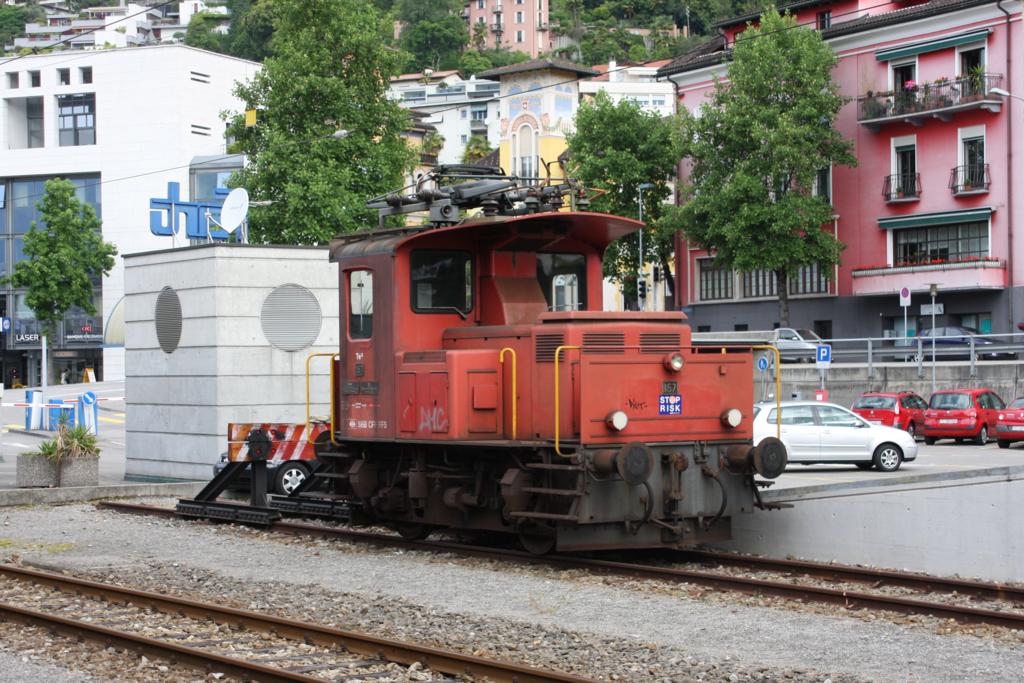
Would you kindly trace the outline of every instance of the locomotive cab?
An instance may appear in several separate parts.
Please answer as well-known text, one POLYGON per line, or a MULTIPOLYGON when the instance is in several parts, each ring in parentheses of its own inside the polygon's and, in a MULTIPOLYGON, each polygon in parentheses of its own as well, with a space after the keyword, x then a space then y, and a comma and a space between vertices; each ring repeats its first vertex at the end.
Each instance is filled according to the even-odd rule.
MULTIPOLYGON (((391 524, 407 535, 424 535, 436 527, 512 532, 533 550, 676 546, 728 538, 732 515, 751 511, 756 501, 755 470, 774 477, 785 464, 785 449, 752 449, 753 359, 749 349, 694 348, 682 312, 603 312, 601 258, 609 243, 642 227, 636 220, 534 203, 538 211, 495 211, 439 225, 362 233, 340 237, 331 244, 331 260, 338 263, 342 310, 335 404, 334 444, 322 443, 321 454, 336 470, 326 486, 336 495, 346 495, 371 517, 391 524)), ((439 214, 429 200, 416 205, 439 214)))

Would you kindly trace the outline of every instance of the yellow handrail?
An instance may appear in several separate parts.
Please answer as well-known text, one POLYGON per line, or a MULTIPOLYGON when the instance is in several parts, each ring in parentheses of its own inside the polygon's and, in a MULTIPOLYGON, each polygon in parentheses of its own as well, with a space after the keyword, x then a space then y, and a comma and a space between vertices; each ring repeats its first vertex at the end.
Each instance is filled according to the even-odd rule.
POLYGON ((512 441, 516 440, 517 436, 517 404, 518 400, 517 389, 517 355, 515 350, 510 347, 505 347, 500 350, 499 355, 499 362, 504 364, 504 358, 506 351, 512 354, 512 381, 511 385, 512 401, 512 441))
POLYGON ((781 360, 779 350, 775 346, 767 345, 761 345, 759 346, 753 346, 752 349, 759 350, 768 350, 773 352, 775 356, 775 379, 776 387, 777 417, 776 421, 777 429, 777 438, 781 439, 781 421, 782 417, 781 404, 781 360))
POLYGON ((334 379, 334 359, 340 358, 340 353, 315 353, 307 356, 306 363, 306 431, 307 437, 311 433, 310 396, 310 368, 311 360, 316 357, 331 357, 329 374, 330 382, 329 394, 330 396, 330 440, 333 445, 339 445, 335 440, 335 402, 334 379))
POLYGON ((555 448, 556 454, 568 458, 570 454, 561 453, 559 439, 560 439, 559 428, 560 400, 560 392, 559 358, 562 351, 572 349, 580 349, 580 346, 568 345, 563 345, 556 348, 554 356, 554 379, 555 377, 554 398, 555 411, 554 418, 554 432, 555 448))

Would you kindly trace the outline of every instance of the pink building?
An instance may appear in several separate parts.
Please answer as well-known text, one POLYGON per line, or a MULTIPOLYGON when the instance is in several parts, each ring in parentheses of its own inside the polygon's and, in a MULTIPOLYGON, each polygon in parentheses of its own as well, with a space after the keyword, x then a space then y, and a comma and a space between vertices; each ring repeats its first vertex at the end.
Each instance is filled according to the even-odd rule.
MULTIPOLYGON (((832 228, 846 248, 831 280, 816 268, 805 268, 792 286, 791 325, 815 329, 822 337, 901 336, 905 334, 898 292, 905 287, 913 292, 907 328, 911 334, 931 326, 930 315, 923 315, 931 283, 938 284, 941 310, 935 325, 962 325, 993 333, 1013 331, 1024 318, 1024 233, 1024 101, 1000 93, 1024 96, 1024 52, 1020 1, 942 0, 880 4, 877 0, 804 0, 787 6, 803 25, 816 26, 840 58, 833 77, 850 101, 840 112, 836 126, 853 144, 859 166, 822 169, 815 190, 830 197, 835 210, 832 228)), ((773 279, 769 273, 735 273, 712 267, 708 254, 681 241, 677 253, 677 299, 692 309, 695 326, 707 330, 770 329, 778 318, 773 279)), ((658 72, 675 83, 680 106, 694 111, 713 89, 713 76, 725 76, 728 51, 753 15, 720 23, 721 36, 673 61, 658 72)))
POLYGON ((486 48, 502 47, 511 50, 524 52, 535 58, 542 53, 550 52, 552 48, 548 15, 548 0, 468 0, 463 14, 467 19, 471 38, 479 24, 486 28, 486 48))

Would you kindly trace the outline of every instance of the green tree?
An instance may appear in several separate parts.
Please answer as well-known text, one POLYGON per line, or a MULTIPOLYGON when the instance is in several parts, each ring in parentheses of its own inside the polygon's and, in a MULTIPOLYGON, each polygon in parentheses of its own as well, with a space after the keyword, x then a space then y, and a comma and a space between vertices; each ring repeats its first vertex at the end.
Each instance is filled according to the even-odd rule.
POLYGON ((26 290, 26 302, 47 333, 52 336, 68 310, 77 306, 90 315, 95 315, 93 282, 113 268, 117 247, 102 240, 101 229, 102 225, 92 206, 78 199, 74 183, 60 178, 46 181, 44 197, 37 203, 41 220, 33 223, 24 238, 24 260, 15 263, 12 274, 2 281, 26 290))
MULTIPOLYGON (((678 120, 643 111, 635 101, 628 99, 615 103, 604 93, 599 93, 593 101, 582 105, 576 114, 575 133, 569 136, 569 173, 587 186, 604 192, 591 200, 592 210, 625 216, 638 216, 639 185, 649 182, 655 186, 643 192, 644 216, 649 225, 644 231, 644 261, 659 263, 667 277, 673 248, 670 234, 667 238, 649 226, 661 216, 665 198, 671 193, 669 185, 683 152, 678 120)), ((633 234, 611 245, 604 256, 605 275, 623 284, 628 301, 632 301, 638 264, 639 235, 633 234)))
POLYGON ((474 163, 482 159, 494 151, 485 135, 479 134, 472 134, 467 142, 461 159, 462 163, 474 163))
POLYGON ((464 51, 459 60, 459 69, 465 79, 475 74, 489 69, 493 67, 491 60, 479 51, 474 49, 464 51))
POLYGON ((394 4, 398 19, 406 25, 412 25, 427 21, 436 22, 448 16, 459 14, 464 6, 462 0, 397 0, 394 4))
POLYGON ((276 24, 273 53, 253 80, 237 85, 234 93, 250 108, 259 110, 258 125, 247 130, 239 125, 237 115, 230 119, 238 150, 249 155, 248 165, 231 182, 247 189, 254 200, 273 202, 250 212, 251 235, 254 242, 293 244, 323 244, 337 234, 376 225, 376 213, 364 207, 367 199, 403 185, 403 173, 412 162, 413 152, 402 137, 409 115, 387 95, 390 76, 397 73, 406 56, 386 46, 392 25, 373 5, 356 0, 275 0, 276 24), (337 130, 349 131, 346 138, 333 137, 337 130))
POLYGON ((227 4, 231 15, 231 24, 225 43, 230 54, 237 57, 262 62, 270 53, 270 44, 274 33, 273 12, 275 5, 274 0, 228 0, 227 4))
POLYGON ((0 5, 0 39, 3 41, 0 45, 4 45, 12 42, 14 37, 22 35, 26 21, 25 13, 25 9, 19 6, 5 5, 0 5))
POLYGON ((794 18, 771 9, 762 14, 759 26, 750 27, 736 44, 728 71, 728 82, 718 81, 709 102, 702 106, 700 116, 684 117, 685 152, 692 162, 688 202, 678 218, 689 240, 715 253, 717 265, 745 272, 768 270, 775 274, 779 303, 779 324, 789 326, 789 279, 801 266, 819 264, 823 273, 831 273, 844 246, 824 226, 832 221, 832 206, 812 191, 818 170, 834 165, 855 165, 851 144, 834 127, 836 116, 844 101, 830 75, 837 57, 816 31, 798 26, 794 18))
POLYGON ((206 13, 199 13, 192 16, 185 35, 185 45, 217 52, 225 52, 225 36, 215 30, 219 26, 222 16, 206 13))
POLYGON ((424 20, 405 26, 401 34, 401 45, 411 56, 410 69, 416 71, 426 68, 443 69, 458 67, 460 52, 470 38, 464 21, 458 15, 449 15, 436 20, 424 20))

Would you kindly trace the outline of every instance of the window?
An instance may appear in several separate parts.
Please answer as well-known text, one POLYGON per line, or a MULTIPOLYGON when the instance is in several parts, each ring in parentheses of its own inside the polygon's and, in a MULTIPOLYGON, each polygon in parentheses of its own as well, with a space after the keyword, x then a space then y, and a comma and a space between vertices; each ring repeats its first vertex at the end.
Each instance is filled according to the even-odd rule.
POLYGON ((58 84, 63 86, 71 84, 70 69, 68 68, 57 68, 58 84))
POLYGON ((520 177, 525 178, 531 178, 535 177, 537 169, 535 162, 535 150, 534 131, 532 127, 528 125, 522 125, 518 130, 514 142, 513 147, 518 149, 518 162, 516 166, 520 177))
POLYGON ((968 223, 899 230, 895 230, 893 236, 895 265, 907 265, 964 260, 974 257, 989 257, 988 221, 968 223))
POLYGON ((892 66, 892 86, 894 91, 898 93, 906 91, 908 87, 913 87, 916 83, 916 61, 914 62, 892 66))
POLYGON ((830 9, 817 14, 817 28, 820 32, 831 27, 832 14, 830 9))
POLYGON ((735 323, 734 326, 734 331, 738 331, 742 332, 749 331, 749 324, 743 323, 735 323))
POLYGON ((864 423, 855 415, 845 410, 830 406, 821 405, 815 407, 820 421, 823 426, 836 427, 859 427, 864 423))
POLYGON ((789 288, 791 294, 819 294, 828 292, 828 280, 824 270, 817 264, 810 264, 812 265, 801 266, 795 275, 791 275, 789 279, 789 288))
POLYGON ((516 32, 516 42, 519 43, 525 43, 524 32, 525 31, 519 30, 517 31, 516 32))
POLYGON ((960 326, 974 329, 983 334, 988 334, 992 333, 992 318, 991 313, 966 314, 962 314, 953 316, 953 320, 960 326))
POLYGON ((877 409, 890 410, 895 407, 895 400, 893 397, 877 396, 862 396, 855 401, 853 408, 857 410, 877 409))
POLYGON ((472 258, 469 253, 457 251, 431 251, 421 250, 412 252, 410 259, 411 263, 410 287, 412 307, 416 312, 458 312, 461 316, 469 312, 473 305, 473 275, 472 258))
POLYGON ((466 144, 468 142, 468 138, 467 134, 461 134, 460 137, 460 141, 462 144, 466 144))
POLYGON ((985 71, 985 47, 976 47, 960 51, 958 64, 961 95, 967 97, 983 93, 986 85, 983 75, 985 71))
POLYGON ((522 24, 524 20, 523 12, 521 11, 517 11, 515 15, 515 22, 518 24, 522 24))
POLYGON ((985 161, 985 139, 983 135, 975 137, 963 138, 962 143, 963 168, 959 184, 962 189, 986 188, 985 161))
POLYGON ((8 88, 13 89, 17 89, 19 86, 19 72, 8 72, 7 75, 7 82, 8 88))
POLYGON ((748 298, 771 297, 776 296, 776 276, 772 271, 760 270, 751 272, 743 273, 743 297, 748 298))
POLYGON ((770 411, 767 420, 770 424, 775 424, 780 422, 784 425, 814 425, 814 420, 812 407, 808 405, 798 405, 794 406, 787 406, 782 409, 782 416, 780 421, 778 417, 778 409, 774 408, 770 411))
POLYGON ((460 108, 460 118, 462 119, 466 119, 468 115, 468 111, 464 108, 460 108))
POLYGON ((545 297, 549 310, 558 311, 573 311, 586 310, 586 257, 581 254, 553 253, 537 253, 537 278, 545 297))
POLYGON ((729 268, 713 267, 714 259, 710 258, 698 259, 699 283, 699 300, 705 301, 733 299, 733 273, 729 268))
POLYGON ((234 170, 194 170, 194 183, 191 195, 193 201, 212 201, 217 200, 216 190, 219 188, 226 189, 228 181, 234 170))
POLYGON ((916 144, 896 146, 895 151, 895 168, 896 172, 895 185, 896 198, 905 197, 917 197, 916 166, 916 144))
POLYGON ((373 298, 373 272, 368 270, 354 270, 349 272, 349 339, 369 339, 372 335, 373 298))
POLYGON ((824 201, 831 205, 832 203, 831 193, 832 189, 831 174, 831 167, 825 167, 817 171, 815 177, 815 181, 813 189, 813 195, 824 198, 824 201))
POLYGON ((83 84, 91 84, 93 81, 93 72, 92 67, 82 67, 79 69, 80 77, 80 82, 83 84))
POLYGON ((95 93, 74 95, 58 96, 59 146, 72 146, 91 145, 96 143, 95 126, 95 93))
POLYGON ((41 71, 29 71, 30 87, 36 88, 41 86, 41 71))
POLYGON ((711 330, 711 326, 709 325, 698 325, 697 330, 698 333, 703 333, 712 331, 711 330))
POLYGON ((477 8, 480 9, 484 9, 485 7, 486 0, 477 0, 477 8))
POLYGON ((951 393, 936 393, 931 396, 930 403, 930 408, 941 410, 965 410, 970 408, 971 403, 970 398, 967 394, 951 393))
POLYGON ((486 121, 488 112, 488 108, 486 104, 472 104, 471 119, 474 121, 486 121))
POLYGON ((37 97, 26 99, 26 122, 27 144, 27 148, 40 148, 44 146, 44 123, 43 98, 37 97))

